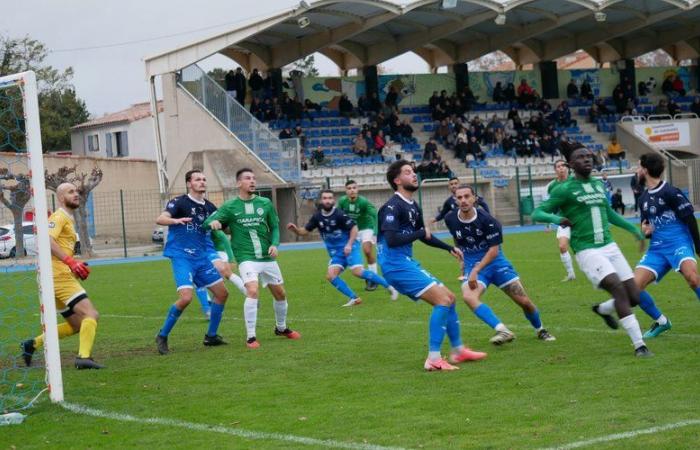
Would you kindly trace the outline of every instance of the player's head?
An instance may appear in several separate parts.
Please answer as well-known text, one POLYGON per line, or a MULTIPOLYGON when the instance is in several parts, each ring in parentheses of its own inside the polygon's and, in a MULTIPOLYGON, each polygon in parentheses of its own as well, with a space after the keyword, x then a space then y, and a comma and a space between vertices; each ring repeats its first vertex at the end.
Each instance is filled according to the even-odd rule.
POLYGON ((351 199, 354 200, 357 198, 359 189, 357 183, 353 180, 348 180, 345 184, 346 195, 351 199))
POLYGON ((664 172, 665 166, 664 159, 656 153, 646 153, 641 156, 639 167, 637 172, 640 183, 643 183, 647 177, 656 178, 660 178, 664 172))
POLYGON ((77 187, 73 183, 67 182, 59 185, 56 190, 58 201, 60 205, 67 208, 71 210, 76 210, 79 206, 79 192, 77 187))
POLYGON ((387 181, 395 192, 400 188, 402 188, 410 192, 415 192, 418 188, 418 182, 417 177, 410 163, 405 160, 398 160, 390 165, 387 171, 387 181))
POLYGON ((256 182, 255 175, 252 169, 246 168, 242 168, 236 172, 236 179, 237 187, 240 192, 247 194, 253 194, 256 189, 256 182))
POLYGON ((456 188, 455 193, 455 197, 457 201, 460 211, 467 213, 473 208, 475 203, 477 199, 476 195, 472 186, 467 184, 461 184, 456 188))
POLYGON ((451 177, 448 182, 448 187, 450 191, 453 195, 455 194, 456 190, 460 184, 459 178, 455 176, 456 177, 451 177))
POLYGON ((322 191, 321 190, 319 205, 324 211, 329 212, 332 210, 335 205, 335 196, 332 190, 327 189, 322 191))
POLYGON ((584 146, 572 150, 569 155, 568 160, 569 165, 576 174, 585 178, 589 177, 593 169, 594 161, 594 157, 592 151, 584 146))
POLYGON ((189 194, 205 194, 207 185, 206 178, 203 173, 200 169, 194 169, 186 172, 185 176, 186 186, 189 194))
POLYGON ((555 172, 558 178, 564 178, 568 175, 569 169, 569 167, 566 161, 562 159, 560 159, 554 162, 554 166, 555 172))

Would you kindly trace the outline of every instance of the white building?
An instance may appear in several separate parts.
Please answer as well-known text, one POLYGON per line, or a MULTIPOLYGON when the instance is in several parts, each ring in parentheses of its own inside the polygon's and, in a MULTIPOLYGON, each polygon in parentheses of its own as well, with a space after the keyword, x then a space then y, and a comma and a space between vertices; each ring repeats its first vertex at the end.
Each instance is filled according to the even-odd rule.
MULTIPOLYGON (((73 155, 82 156, 128 158, 151 160, 156 160, 156 150, 150 104, 146 102, 132 105, 130 108, 103 116, 77 125, 71 128, 71 145, 73 155)), ((159 116, 162 117, 163 106, 161 101, 158 105, 159 116)))

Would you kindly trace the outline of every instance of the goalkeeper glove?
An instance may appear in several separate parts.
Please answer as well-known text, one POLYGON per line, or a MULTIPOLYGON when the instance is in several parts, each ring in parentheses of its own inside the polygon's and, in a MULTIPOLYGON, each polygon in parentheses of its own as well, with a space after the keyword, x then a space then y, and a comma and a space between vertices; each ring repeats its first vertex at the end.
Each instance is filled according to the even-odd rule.
POLYGON ((71 271, 82 280, 87 279, 90 273, 90 269, 88 268, 87 264, 81 261, 76 260, 70 256, 66 256, 62 261, 69 266, 71 271))

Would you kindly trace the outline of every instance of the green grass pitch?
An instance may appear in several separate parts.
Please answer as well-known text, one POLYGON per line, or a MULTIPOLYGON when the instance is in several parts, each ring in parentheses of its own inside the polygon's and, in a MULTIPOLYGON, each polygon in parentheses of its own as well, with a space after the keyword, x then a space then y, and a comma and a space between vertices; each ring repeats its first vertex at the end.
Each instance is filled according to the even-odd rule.
MULTIPOLYGON (((558 339, 550 344, 538 341, 520 309, 492 286, 484 299, 517 335, 516 341, 499 349, 487 343, 493 331, 478 320, 460 299, 458 306, 465 344, 490 353, 487 359, 450 373, 425 373, 421 367, 427 352, 427 321, 431 308, 403 297, 392 303, 384 291, 364 292, 361 280, 344 276, 363 298, 364 305, 349 309, 339 307, 345 300, 323 279, 328 256, 322 250, 284 251, 279 258, 290 301, 289 325, 304 335, 299 342, 273 336, 274 317, 269 292, 262 294, 258 325, 259 351, 246 350, 241 295, 232 289, 220 331, 230 345, 208 349, 201 345, 206 326, 195 300, 170 335, 171 355, 159 356, 152 341, 176 292, 168 262, 97 266, 84 286, 101 313, 94 355, 108 370, 77 372, 71 365, 78 343, 76 336, 61 341, 66 401, 106 412, 144 418, 157 418, 203 425, 195 430, 164 423, 129 422, 74 413, 42 399, 31 411, 23 426, 0 427, 0 448, 244 448, 265 449, 320 448, 325 445, 277 439, 272 433, 305 437, 358 448, 385 446, 409 448, 543 448, 700 418, 700 303, 676 273, 649 290, 674 326, 668 334, 647 343, 656 356, 647 360, 637 360, 623 330, 611 331, 590 310, 590 305, 607 298, 603 291, 595 291, 579 271, 576 282, 560 284, 563 273, 553 232, 506 235, 504 250, 519 272, 526 289, 540 309, 544 324, 558 339), (237 431, 227 435, 214 427, 237 431), (254 433, 241 438, 242 430, 254 433)), ((699 448, 700 425, 695 425, 592 445, 596 448, 699 448)), ((425 267, 458 293, 458 265, 448 254, 417 243, 416 254, 425 267)), ((631 237, 619 231, 615 235, 632 265, 640 256, 631 237)), ((652 321, 640 311, 636 312, 644 330, 652 321)))

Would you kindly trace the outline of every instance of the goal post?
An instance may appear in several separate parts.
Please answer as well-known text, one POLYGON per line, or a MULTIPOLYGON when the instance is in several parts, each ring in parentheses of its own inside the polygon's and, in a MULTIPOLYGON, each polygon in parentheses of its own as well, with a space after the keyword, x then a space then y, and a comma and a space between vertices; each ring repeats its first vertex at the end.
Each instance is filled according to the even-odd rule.
MULTIPOLYGON (((47 196, 44 176, 45 172, 44 167, 39 113, 37 79, 33 71, 26 72, 0 77, 0 90, 16 88, 21 92, 22 113, 11 111, 19 119, 23 119, 24 137, 28 162, 27 174, 31 180, 31 199, 27 210, 32 211, 35 230, 36 254, 34 261, 32 261, 30 270, 35 270, 40 304, 41 329, 45 335, 44 344, 44 356, 46 375, 46 382, 52 402, 63 402, 63 388, 53 281, 49 233, 47 196)), ((23 364, 18 357, 15 366, 23 364)), ((14 367, 15 370, 22 370, 22 367, 14 367)), ((18 153, 23 149, 15 148, 18 153)), ((35 320, 33 315, 28 320, 35 320)), ((21 258, 22 254, 15 257, 21 258)))

